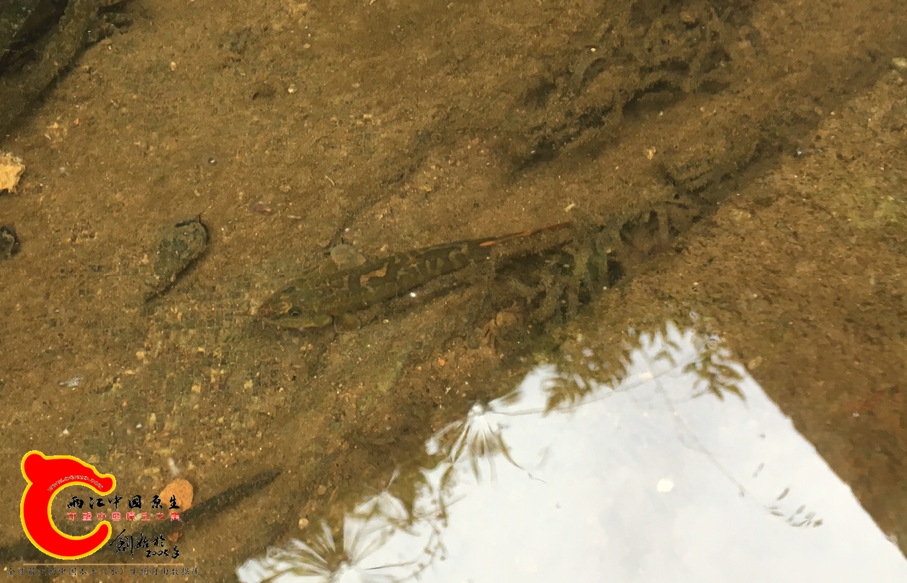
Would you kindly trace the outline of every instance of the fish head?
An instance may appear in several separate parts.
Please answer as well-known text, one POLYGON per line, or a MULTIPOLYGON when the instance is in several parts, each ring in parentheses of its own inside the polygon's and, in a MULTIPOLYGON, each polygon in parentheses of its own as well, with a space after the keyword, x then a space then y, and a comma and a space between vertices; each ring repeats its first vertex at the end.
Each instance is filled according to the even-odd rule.
POLYGON ((267 323, 281 327, 299 329, 325 327, 333 321, 333 317, 328 313, 306 306, 304 302, 299 301, 297 289, 293 286, 289 286, 271 296, 258 308, 256 315, 267 323))

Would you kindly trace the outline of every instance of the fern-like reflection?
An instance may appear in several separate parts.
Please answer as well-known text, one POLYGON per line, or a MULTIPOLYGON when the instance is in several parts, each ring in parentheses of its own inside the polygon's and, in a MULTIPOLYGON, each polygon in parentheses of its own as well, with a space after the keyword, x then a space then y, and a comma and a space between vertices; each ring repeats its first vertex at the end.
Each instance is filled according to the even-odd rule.
POLYGON ((551 581, 718 581, 730 573, 747 572, 743 581, 785 580, 778 573, 809 572, 816 581, 907 580, 907 563, 811 446, 715 337, 666 326, 664 333, 635 334, 617 355, 600 354, 581 343, 566 348, 562 364, 539 366, 507 397, 472 405, 464 418, 443 428, 426 443, 431 466, 399 475, 382 491, 351 509, 334 531, 325 526, 307 542, 293 540, 246 564, 239 571, 242 581, 304 581, 362 583, 487 580, 551 581), (646 578, 638 578, 644 562, 646 578))
POLYGON ((439 536, 440 526, 439 515, 435 513, 416 514, 408 510, 400 500, 386 490, 360 504, 344 517, 339 536, 336 537, 327 523, 321 522, 321 529, 309 543, 293 539, 283 546, 270 548, 265 559, 247 562, 239 571, 240 579, 264 582, 301 581, 317 583, 392 583, 412 580, 442 552, 439 536), (400 538, 407 538, 407 546, 418 549, 404 560, 388 561, 382 550, 399 543, 400 538), (422 543, 411 547, 414 540, 422 543))
POLYGON ((432 455, 440 455, 444 458, 441 463, 446 466, 445 481, 450 478, 454 470, 467 466, 478 481, 483 477, 483 466, 487 467, 492 477, 495 475, 495 459, 499 456, 518 468, 520 466, 513 458, 504 436, 506 426, 506 415, 501 401, 494 401, 486 405, 479 403, 473 404, 465 419, 452 423, 444 428, 428 441, 428 452, 432 455))

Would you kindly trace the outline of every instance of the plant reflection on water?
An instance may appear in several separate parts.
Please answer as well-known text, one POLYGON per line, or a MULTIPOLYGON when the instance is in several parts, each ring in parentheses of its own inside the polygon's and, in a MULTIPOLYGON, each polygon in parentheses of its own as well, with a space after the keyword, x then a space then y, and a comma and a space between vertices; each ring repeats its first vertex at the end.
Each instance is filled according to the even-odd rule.
POLYGON ((477 483, 483 479, 482 461, 486 461, 493 480, 496 456, 502 457, 515 467, 520 467, 511 455, 502 433, 507 426, 501 422, 504 413, 498 410, 506 400, 496 400, 486 406, 475 402, 464 420, 452 423, 434 435, 427 445, 429 454, 442 460, 437 466, 423 475, 422 490, 412 511, 387 489, 361 504, 344 517, 341 540, 337 541, 327 523, 322 523, 322 529, 310 544, 294 539, 282 547, 271 548, 266 558, 260 561, 250 561, 239 570, 243 580, 266 581, 281 581, 285 580, 344 583, 389 583, 414 579, 437 558, 443 558, 444 550, 439 537, 445 523, 447 505, 452 503, 450 488, 470 475, 477 483), (421 550, 397 562, 375 561, 374 554, 397 538, 408 538, 405 547, 421 550))
POLYGON ((494 475, 494 458, 500 455, 517 468, 521 467, 513 458, 503 436, 506 425, 502 423, 504 412, 499 410, 501 402, 493 401, 488 405, 477 403, 473 404, 465 420, 455 422, 444 428, 431 439, 427 446, 429 454, 443 456, 443 463, 447 468, 444 474, 447 479, 451 478, 454 470, 467 463, 478 481, 482 478, 480 463, 481 459, 487 461, 493 479, 494 475))
POLYGON ((838 478, 739 364, 733 363, 715 338, 669 328, 662 334, 642 334, 615 359, 579 346, 558 366, 538 366, 511 395, 485 404, 474 403, 465 418, 441 429, 426 444, 434 466, 397 475, 385 489, 345 514, 337 539, 327 524, 309 543, 294 540, 242 565, 237 572, 243 582, 288 581, 379 583, 415 580, 517 579, 522 581, 573 580, 641 580, 710 581, 745 567, 750 580, 786 580, 780 574, 811 571, 817 580, 850 581, 861 572, 869 580, 892 580, 892 574, 907 577, 907 564, 838 478), (759 553, 726 553, 726 548, 763 548, 759 553), (849 556, 865 557, 857 562, 844 560, 849 556))
MULTIPOLYGON (((496 481, 499 458, 525 475, 532 476, 514 457, 505 435, 513 417, 540 416, 553 411, 569 412, 586 403, 608 397, 613 393, 602 381, 606 379, 615 387, 629 375, 627 353, 650 340, 645 336, 637 339, 637 346, 628 346, 616 366, 597 359, 587 348, 576 358, 568 357, 559 370, 549 365, 537 369, 545 380, 535 392, 521 387, 506 396, 487 403, 474 403, 465 417, 444 427, 428 440, 425 450, 438 464, 416 477, 418 494, 411 509, 387 489, 362 503, 344 517, 341 535, 337 541, 326 523, 310 543, 293 539, 283 546, 270 549, 266 558, 247 562, 239 571, 244 581, 302 581, 348 583, 386 583, 410 580, 418 577, 434 560, 446 557, 440 533, 447 526, 447 508, 487 478, 496 481), (395 553, 391 562, 385 548, 418 549, 409 555, 395 553)), ((674 342, 667 339, 663 347, 647 364, 647 370, 654 370, 660 363, 669 370, 696 373, 700 380, 725 353, 712 346, 699 353, 698 359, 680 358, 681 348, 674 342)), ((647 383, 654 377, 645 373, 638 378, 647 383)), ((721 394, 708 382, 711 393, 721 394)))
POLYGON ((344 517, 340 540, 336 541, 328 524, 322 522, 322 529, 310 544, 294 539, 282 547, 274 547, 269 550, 266 558, 259 561, 249 561, 238 570, 242 581, 301 581, 347 583, 390 583, 412 579, 425 569, 442 550, 439 537, 441 525, 437 513, 410 512, 399 498, 386 490, 360 504, 344 517), (408 539, 405 547, 419 549, 413 555, 394 562, 386 561, 386 553, 379 558, 374 554, 399 537, 408 539))

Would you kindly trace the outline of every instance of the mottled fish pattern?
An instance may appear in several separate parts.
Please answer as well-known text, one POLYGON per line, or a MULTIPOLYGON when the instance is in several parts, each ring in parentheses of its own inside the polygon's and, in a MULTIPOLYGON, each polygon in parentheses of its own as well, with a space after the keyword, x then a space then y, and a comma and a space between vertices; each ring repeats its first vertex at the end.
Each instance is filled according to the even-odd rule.
POLYGON ((258 316, 275 325, 292 328, 313 328, 325 326, 333 322, 335 317, 342 317, 403 294, 438 277, 451 273, 490 257, 494 247, 507 241, 531 236, 541 232, 567 227, 572 223, 561 223, 547 227, 493 237, 460 241, 432 246, 368 261, 360 265, 344 269, 328 264, 293 281, 267 299, 257 312, 258 316))

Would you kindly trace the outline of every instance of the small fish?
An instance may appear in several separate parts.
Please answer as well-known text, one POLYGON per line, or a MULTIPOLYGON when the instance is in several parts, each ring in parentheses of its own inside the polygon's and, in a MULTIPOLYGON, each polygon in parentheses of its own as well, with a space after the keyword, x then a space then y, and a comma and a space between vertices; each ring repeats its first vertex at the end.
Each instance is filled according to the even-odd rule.
POLYGON ((490 257, 494 247, 504 242, 570 226, 572 223, 561 223, 543 228, 487 238, 467 240, 432 246, 365 262, 357 266, 340 269, 328 264, 293 281, 267 299, 257 312, 258 316, 277 326, 292 328, 316 328, 329 325, 337 318, 345 318, 354 312, 393 298, 436 278, 453 272, 490 257))

